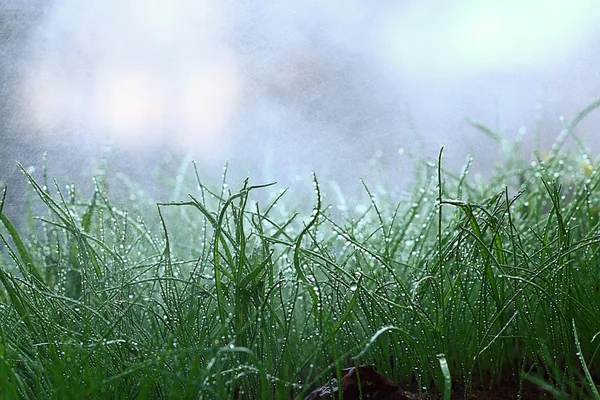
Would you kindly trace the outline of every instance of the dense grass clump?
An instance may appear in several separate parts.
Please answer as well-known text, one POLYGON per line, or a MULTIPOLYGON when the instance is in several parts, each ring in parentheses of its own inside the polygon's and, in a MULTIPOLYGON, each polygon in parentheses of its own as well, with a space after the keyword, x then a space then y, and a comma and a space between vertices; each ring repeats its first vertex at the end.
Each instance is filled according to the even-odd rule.
POLYGON ((67 190, 24 173, 48 211, 29 219, 30 232, 18 231, 1 211, 0 294, 0 398, 233 398, 301 398, 352 364, 373 364, 386 376, 415 392, 449 394, 451 384, 488 389, 510 376, 521 385, 531 380, 556 397, 598 398, 598 374, 600 370, 600 201, 598 161, 586 153, 563 151, 561 138, 552 150, 527 162, 514 157, 505 161, 487 183, 468 178, 468 167, 458 176, 442 169, 441 162, 420 169, 412 194, 401 197, 380 190, 375 194, 365 185, 368 203, 344 212, 328 203, 315 177, 313 213, 295 209, 282 192, 263 202, 255 202, 254 192, 272 193, 274 187, 244 182, 236 192, 224 186, 213 192, 194 173, 178 183, 191 190, 188 198, 177 202, 150 204, 139 198, 121 203, 109 197, 106 178, 95 180, 95 191, 87 198, 69 184, 67 190))

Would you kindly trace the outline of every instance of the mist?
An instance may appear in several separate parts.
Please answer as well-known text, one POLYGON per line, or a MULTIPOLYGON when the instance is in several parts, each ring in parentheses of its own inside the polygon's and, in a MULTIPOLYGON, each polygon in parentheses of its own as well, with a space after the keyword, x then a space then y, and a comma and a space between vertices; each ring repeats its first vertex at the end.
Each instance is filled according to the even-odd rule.
MULTIPOLYGON (((469 125, 465 117, 485 124, 509 138, 521 135, 528 144, 538 135, 542 147, 551 145, 571 117, 600 96, 600 3, 594 0, 560 1, 475 1, 453 2, 285 1, 269 2, 165 0, 27 1, 3 1, 0 5, 0 75, 1 79, 0 184, 25 181, 15 162, 39 169, 43 153, 47 151, 52 174, 80 182, 90 178, 109 146, 111 169, 126 172, 147 187, 153 187, 156 164, 167 165, 175 170, 195 159, 209 179, 217 180, 226 161, 234 180, 249 176, 256 183, 276 180, 283 187, 299 181, 310 182, 313 169, 322 182, 333 182, 351 192, 360 187, 359 178, 381 180, 390 187, 401 187, 411 181, 414 157, 435 157, 441 146, 445 146, 445 164, 450 168, 460 168, 471 154, 475 173, 488 174, 499 154, 498 144, 469 125)), ((591 115, 577 133, 591 144, 599 137, 599 116, 591 115)), ((19 203, 21 194, 13 189, 8 200, 19 203)))

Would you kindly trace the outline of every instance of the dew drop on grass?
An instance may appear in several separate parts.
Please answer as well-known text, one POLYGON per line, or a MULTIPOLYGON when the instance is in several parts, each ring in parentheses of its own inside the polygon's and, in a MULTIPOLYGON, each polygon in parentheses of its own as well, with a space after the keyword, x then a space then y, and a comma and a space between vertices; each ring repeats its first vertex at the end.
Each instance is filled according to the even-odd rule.
POLYGON ((349 289, 353 292, 357 290, 358 286, 356 281, 355 283, 354 280, 350 285, 349 289))

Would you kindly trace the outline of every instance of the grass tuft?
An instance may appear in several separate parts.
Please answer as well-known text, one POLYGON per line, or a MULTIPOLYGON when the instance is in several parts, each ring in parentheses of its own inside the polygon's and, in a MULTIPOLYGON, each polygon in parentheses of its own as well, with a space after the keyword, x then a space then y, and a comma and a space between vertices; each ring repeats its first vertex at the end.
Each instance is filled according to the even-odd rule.
MULTIPOLYGON (((326 192, 313 177, 315 197, 312 213, 286 199, 285 192, 271 193, 274 184, 251 185, 247 179, 236 192, 228 188, 225 175, 217 191, 202 183, 197 170, 176 180, 173 202, 151 203, 131 184, 136 200, 123 201, 109 196, 107 175, 95 177, 93 193, 87 195, 68 184, 66 191, 55 181, 53 190, 22 169, 44 210, 28 221, 32 229, 19 231, 4 212, 5 187, 0 208, 0 398, 207 398, 300 399, 351 365, 370 364, 405 388, 449 400, 455 386, 470 391, 494 388, 511 375, 518 381, 516 388, 533 381, 555 397, 598 398, 600 311, 600 205, 598 161, 580 147, 577 152, 566 150, 564 136, 546 157, 535 155, 531 163, 509 157, 486 184, 469 179, 468 166, 458 175, 444 169, 440 150, 437 166, 424 166, 415 176, 414 191, 406 197, 380 190, 374 192, 363 182, 366 200, 355 208, 328 203, 326 192)), ((566 132, 572 138, 575 125, 595 107, 596 103, 577 116, 566 132)), ((474 127, 497 139, 496 133, 475 122, 474 127)))

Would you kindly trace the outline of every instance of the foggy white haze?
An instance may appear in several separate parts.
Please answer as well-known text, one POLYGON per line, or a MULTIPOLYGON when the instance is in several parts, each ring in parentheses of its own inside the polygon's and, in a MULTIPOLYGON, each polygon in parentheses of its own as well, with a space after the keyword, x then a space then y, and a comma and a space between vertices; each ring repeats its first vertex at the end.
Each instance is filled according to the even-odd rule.
MULTIPOLYGON (((52 174, 76 180, 89 179, 110 136, 113 148, 112 171, 124 171, 146 186, 152 185, 155 165, 170 162, 174 171, 191 159, 197 160, 209 179, 217 180, 222 166, 228 159, 233 177, 250 176, 254 183, 277 180, 283 188, 298 178, 309 181, 313 169, 324 183, 335 179, 342 187, 359 187, 359 179, 381 175, 389 186, 399 186, 412 179, 410 156, 419 153, 433 158, 444 144, 446 165, 458 169, 471 154, 476 172, 489 170, 500 151, 495 143, 468 125, 465 116, 485 124, 512 139, 520 132, 528 142, 537 130, 543 146, 551 145, 568 119, 600 96, 600 2, 592 0, 397 1, 330 1, 126 0, 2 0, 0 7, 0 117, 0 182, 24 181, 15 162, 40 167, 43 152, 47 150, 52 174)), ((591 143, 600 137, 598 115, 592 115, 577 132, 591 143)), ((9 193, 15 203, 20 193, 9 193)))

